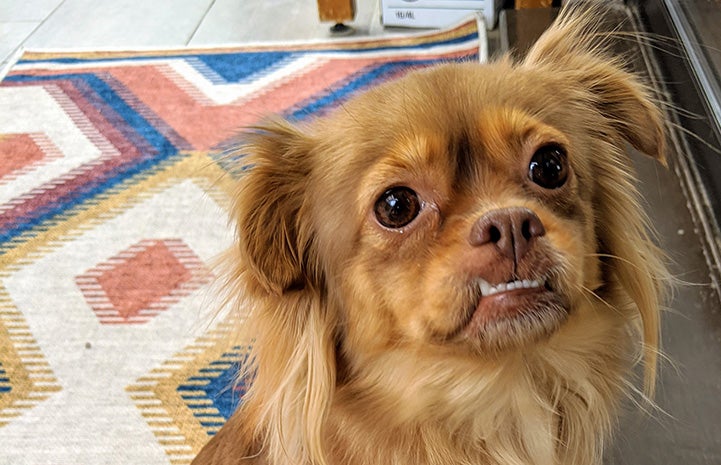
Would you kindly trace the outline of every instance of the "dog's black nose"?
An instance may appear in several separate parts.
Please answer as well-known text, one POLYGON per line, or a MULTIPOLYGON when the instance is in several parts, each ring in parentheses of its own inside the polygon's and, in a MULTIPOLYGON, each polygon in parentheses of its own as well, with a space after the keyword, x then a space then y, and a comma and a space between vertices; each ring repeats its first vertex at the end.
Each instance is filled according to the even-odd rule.
POLYGON ((545 235, 545 229, 541 221, 535 213, 527 208, 513 207, 489 211, 477 220, 471 230, 469 241, 473 246, 480 246, 493 243, 501 254, 517 263, 528 251, 534 238, 545 235))

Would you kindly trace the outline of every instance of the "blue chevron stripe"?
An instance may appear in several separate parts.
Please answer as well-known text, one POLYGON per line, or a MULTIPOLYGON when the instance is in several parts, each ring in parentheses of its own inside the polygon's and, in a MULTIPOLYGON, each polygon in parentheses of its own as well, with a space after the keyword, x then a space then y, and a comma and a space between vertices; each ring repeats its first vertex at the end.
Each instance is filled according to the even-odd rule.
POLYGON ((68 74, 66 75, 44 76, 14 75, 6 78, 6 82, 48 82, 66 80, 72 82, 80 92, 95 105, 100 104, 105 117, 111 119, 117 129, 123 132, 136 144, 141 141, 149 150, 140 157, 125 165, 117 168, 112 174, 98 178, 96 182, 84 185, 82 189, 77 190, 62 198, 57 199, 46 207, 22 218, 22 221, 0 231, 0 255, 5 254, 5 246, 11 246, 13 241, 44 223, 57 217, 95 197, 105 193, 139 174, 158 169, 172 157, 178 154, 178 150, 164 135, 159 132, 142 116, 125 102, 110 85, 93 74, 68 74))
POLYGON ((286 63, 298 56, 298 53, 280 52, 259 52, 255 53, 232 53, 205 55, 199 55, 194 57, 214 71, 218 75, 227 82, 232 83, 247 81, 252 77, 265 73, 286 63))
POLYGON ((8 393, 12 390, 12 386, 9 379, 8 374, 0 362, 0 394, 8 393))
POLYGON ((206 366, 199 369, 195 375, 189 377, 177 387, 177 391, 188 407, 209 435, 213 435, 218 428, 229 418, 238 406, 246 389, 246 383, 244 379, 236 385, 236 378, 242 364, 247 362, 249 348, 235 347, 233 351, 224 353, 219 360, 212 361, 206 366), (217 413, 208 413, 209 406, 216 409, 217 413))

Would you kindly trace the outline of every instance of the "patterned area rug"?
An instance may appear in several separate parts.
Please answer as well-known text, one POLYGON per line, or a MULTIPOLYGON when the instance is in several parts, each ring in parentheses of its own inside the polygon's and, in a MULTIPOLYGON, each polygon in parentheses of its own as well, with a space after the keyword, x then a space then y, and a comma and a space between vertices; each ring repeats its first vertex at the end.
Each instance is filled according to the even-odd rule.
POLYGON ((232 241, 225 212, 233 180, 218 160, 224 146, 244 127, 271 113, 300 120, 324 113, 368 86, 441 61, 483 59, 484 30, 471 20, 453 28, 425 35, 371 40, 196 50, 96 53, 25 53, 0 84, 0 464, 186 464, 227 419, 242 397, 243 386, 232 388, 232 377, 245 357, 246 347, 228 345, 229 318, 212 318, 217 299, 211 285, 213 259, 232 241))

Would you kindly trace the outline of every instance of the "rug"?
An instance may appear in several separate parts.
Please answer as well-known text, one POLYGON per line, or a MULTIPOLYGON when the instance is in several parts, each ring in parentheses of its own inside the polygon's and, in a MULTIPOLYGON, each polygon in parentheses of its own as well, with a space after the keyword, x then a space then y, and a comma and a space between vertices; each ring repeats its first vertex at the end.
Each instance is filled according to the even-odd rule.
POLYGON ((0 464, 124 464, 187 464, 230 415, 242 397, 244 387, 230 383, 247 353, 247 347, 227 344, 231 317, 217 317, 212 262, 232 241, 225 210, 235 181, 220 161, 222 150, 241 128, 274 113, 297 121, 323 114, 369 86, 439 62, 483 59, 484 30, 472 18, 454 28, 421 35, 335 42, 132 52, 59 53, 25 52, 0 83, 0 464))

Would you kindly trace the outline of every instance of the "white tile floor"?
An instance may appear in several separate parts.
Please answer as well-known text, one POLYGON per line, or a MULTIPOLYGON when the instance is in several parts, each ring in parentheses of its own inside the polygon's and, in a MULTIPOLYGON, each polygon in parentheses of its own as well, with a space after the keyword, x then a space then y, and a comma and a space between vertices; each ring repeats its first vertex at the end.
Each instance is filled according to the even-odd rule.
MULTIPOLYGON (((316 0, 0 0, 0 69, 4 68, 21 47, 27 49, 126 49, 155 47, 202 46, 277 40, 303 40, 329 37, 330 24, 318 22, 316 0)), ((406 33, 410 31, 388 31, 380 25, 379 0, 356 0, 357 14, 352 24, 358 35, 379 35, 393 33, 406 33)))

